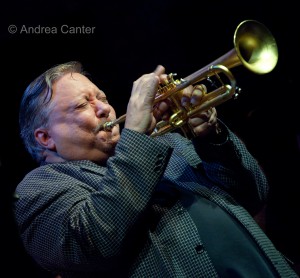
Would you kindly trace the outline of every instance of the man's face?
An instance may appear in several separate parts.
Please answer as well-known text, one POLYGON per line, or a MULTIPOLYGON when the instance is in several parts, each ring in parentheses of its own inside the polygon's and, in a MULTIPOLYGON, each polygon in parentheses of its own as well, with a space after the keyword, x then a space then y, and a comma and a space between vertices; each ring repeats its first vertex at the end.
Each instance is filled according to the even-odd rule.
POLYGON ((116 119, 116 115, 114 109, 108 102, 105 94, 86 77, 78 73, 68 73, 53 84, 53 94, 49 117, 48 134, 52 141, 52 151, 56 152, 58 156, 65 160, 90 160, 100 164, 105 162, 114 152, 115 147, 120 137, 119 131, 119 127, 115 126, 111 131, 95 131, 98 125, 107 121, 111 121, 116 119))

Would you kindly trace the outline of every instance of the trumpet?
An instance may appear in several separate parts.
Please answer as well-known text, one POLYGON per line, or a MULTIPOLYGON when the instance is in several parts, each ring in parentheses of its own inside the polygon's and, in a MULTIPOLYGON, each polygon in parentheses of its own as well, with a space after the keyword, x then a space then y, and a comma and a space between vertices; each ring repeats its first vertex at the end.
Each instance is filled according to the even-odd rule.
MULTIPOLYGON (((169 74, 166 84, 160 85, 153 104, 155 104, 167 98, 171 100, 173 113, 167 121, 162 121, 158 122, 154 130, 150 136, 155 137, 180 128, 186 137, 191 137, 188 134, 192 132, 187 123, 188 119, 199 113, 206 111, 221 104, 230 99, 239 95, 240 91, 236 84, 236 80, 229 69, 242 65, 247 69, 256 74, 265 74, 271 72, 276 66, 278 59, 278 49, 275 39, 267 27, 261 23, 255 20, 245 20, 240 23, 235 30, 233 38, 234 47, 229 51, 214 61, 190 75, 182 79, 174 79, 176 74, 169 74), (215 77, 220 85, 212 91, 204 93, 199 105, 189 108, 183 107, 181 104, 182 90, 191 85, 195 85, 215 77), (222 80, 226 77, 227 83, 222 80)), ((125 121, 126 114, 113 121, 104 123, 102 129, 109 130, 114 126, 125 121)))

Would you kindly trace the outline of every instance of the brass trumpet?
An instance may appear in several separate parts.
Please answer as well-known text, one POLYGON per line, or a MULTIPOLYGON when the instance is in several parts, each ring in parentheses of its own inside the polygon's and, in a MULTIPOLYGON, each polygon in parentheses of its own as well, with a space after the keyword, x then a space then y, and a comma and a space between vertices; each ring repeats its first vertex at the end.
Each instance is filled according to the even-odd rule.
MULTIPOLYGON (((157 124, 155 130, 151 135, 152 137, 161 135, 179 128, 183 131, 184 135, 188 137, 187 133, 190 132, 187 122, 188 119, 198 113, 202 112, 219 105, 230 99, 234 96, 237 97, 239 93, 239 89, 236 85, 236 81, 229 69, 240 65, 257 74, 264 74, 268 73, 274 69, 278 60, 278 51, 276 42, 270 31, 262 24, 255 20, 245 20, 238 25, 234 33, 233 41, 234 47, 225 54, 206 66, 183 79, 174 79, 175 74, 169 74, 167 83, 160 86, 155 98, 154 104, 168 98, 171 99, 173 113, 168 121, 162 121, 157 124), (208 80, 213 76, 216 77, 221 86, 210 92, 205 93, 201 100, 200 105, 190 108, 186 108, 181 105, 181 93, 183 89, 191 85, 195 85, 201 81, 208 80), (221 76, 227 78, 229 84, 225 84, 222 80, 221 76)), ((126 114, 112 122, 108 122, 103 125, 103 130, 109 130, 115 125, 125 121, 126 114)))

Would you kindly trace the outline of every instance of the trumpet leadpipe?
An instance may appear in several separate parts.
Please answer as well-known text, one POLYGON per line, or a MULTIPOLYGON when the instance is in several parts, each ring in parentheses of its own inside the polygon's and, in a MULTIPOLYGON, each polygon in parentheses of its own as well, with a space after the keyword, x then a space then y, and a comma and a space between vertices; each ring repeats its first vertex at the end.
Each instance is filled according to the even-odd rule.
POLYGON ((114 126, 121 123, 125 121, 126 117, 126 114, 125 114, 113 121, 105 122, 102 126, 101 124, 100 130, 110 131, 114 126))

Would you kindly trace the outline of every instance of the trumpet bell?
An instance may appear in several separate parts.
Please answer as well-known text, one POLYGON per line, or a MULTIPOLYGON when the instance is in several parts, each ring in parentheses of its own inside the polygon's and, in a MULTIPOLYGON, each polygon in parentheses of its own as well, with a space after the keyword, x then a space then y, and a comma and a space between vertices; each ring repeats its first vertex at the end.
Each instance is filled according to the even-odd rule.
POLYGON ((253 20, 245 20, 238 25, 235 31, 233 40, 237 56, 238 56, 242 64, 249 70, 257 74, 263 74, 268 73, 274 69, 277 63, 278 59, 278 50, 276 42, 273 36, 269 30, 261 23, 257 21, 253 20))

